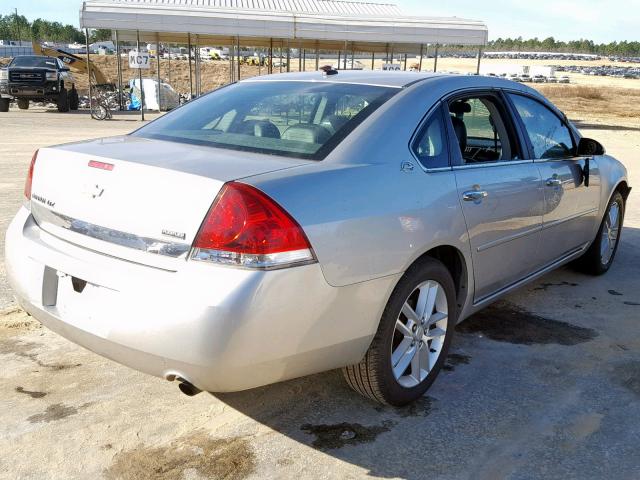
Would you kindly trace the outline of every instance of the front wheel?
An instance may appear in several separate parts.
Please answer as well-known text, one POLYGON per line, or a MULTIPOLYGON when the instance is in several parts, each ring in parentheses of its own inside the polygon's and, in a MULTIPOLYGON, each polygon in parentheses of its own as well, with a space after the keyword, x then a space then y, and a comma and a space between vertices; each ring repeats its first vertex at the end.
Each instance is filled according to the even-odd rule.
POLYGON ((62 88, 59 93, 57 100, 57 108, 59 112, 64 113, 68 112, 69 110, 69 100, 68 91, 64 88, 62 88))
POLYGON ((581 271, 593 275, 601 275, 607 272, 612 264, 616 254, 622 230, 625 207, 625 202, 623 197, 620 192, 616 191, 611 198, 597 234, 592 244, 582 257, 581 257, 573 264, 581 271))
POLYGON ((446 358, 457 318, 454 282, 447 268, 436 259, 426 258, 409 269, 395 288, 382 315, 377 332, 364 358, 359 364, 345 367, 343 372, 348 384, 357 392, 377 402, 397 406, 405 405, 421 397, 435 380, 446 358))

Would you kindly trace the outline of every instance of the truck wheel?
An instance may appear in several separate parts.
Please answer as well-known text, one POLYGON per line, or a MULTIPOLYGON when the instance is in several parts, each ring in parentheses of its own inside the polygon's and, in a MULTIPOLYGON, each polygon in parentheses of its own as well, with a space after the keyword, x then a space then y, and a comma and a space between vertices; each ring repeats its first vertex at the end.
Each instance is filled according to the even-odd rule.
POLYGON ((57 103, 57 107, 59 112, 68 112, 69 110, 69 96, 67 90, 63 88, 60 92, 58 96, 57 103))
POLYGON ((17 100, 17 104, 19 108, 19 109, 26 110, 29 108, 29 99, 19 98, 17 100))
POLYGON ((9 110, 10 100, 7 98, 0 98, 0 112, 8 112, 9 110))
POLYGON ((79 106, 79 98, 78 93, 74 86, 72 86, 72 88, 69 92, 69 109, 73 111, 78 110, 79 106))

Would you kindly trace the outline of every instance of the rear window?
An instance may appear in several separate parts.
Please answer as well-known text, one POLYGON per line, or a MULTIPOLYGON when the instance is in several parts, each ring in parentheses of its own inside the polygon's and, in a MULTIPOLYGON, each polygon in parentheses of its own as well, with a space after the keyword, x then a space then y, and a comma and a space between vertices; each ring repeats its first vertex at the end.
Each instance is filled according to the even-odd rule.
POLYGON ((399 89, 376 86, 320 82, 261 81, 238 83, 215 91, 164 116, 135 132, 133 136, 204 145, 215 147, 318 160, 323 158, 363 120, 393 95, 399 89))
POLYGON ((36 57, 26 56, 22 57, 18 56, 20 57, 15 57, 11 63, 10 67, 27 67, 50 68, 57 68, 56 59, 47 57, 36 57))

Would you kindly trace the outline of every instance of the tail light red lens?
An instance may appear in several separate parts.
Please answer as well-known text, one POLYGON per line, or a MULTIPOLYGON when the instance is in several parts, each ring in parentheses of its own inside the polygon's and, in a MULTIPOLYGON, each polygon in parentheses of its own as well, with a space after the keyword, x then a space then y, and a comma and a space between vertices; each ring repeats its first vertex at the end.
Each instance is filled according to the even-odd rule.
POLYGON ((31 161, 27 175, 26 182, 25 180, 24 194, 27 200, 31 200, 32 185, 34 169, 38 153, 38 150, 36 150, 33 155, 31 161))
POLYGON ((313 261, 314 257, 308 239, 300 226, 284 209, 268 196, 254 187, 240 183, 231 182, 224 185, 209 211, 193 243, 192 259, 257 268, 273 268, 313 261))

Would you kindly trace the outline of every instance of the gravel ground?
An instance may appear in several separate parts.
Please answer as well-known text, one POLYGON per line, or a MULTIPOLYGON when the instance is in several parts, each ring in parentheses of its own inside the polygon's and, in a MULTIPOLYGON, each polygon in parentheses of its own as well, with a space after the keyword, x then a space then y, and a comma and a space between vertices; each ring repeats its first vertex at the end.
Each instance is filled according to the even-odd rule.
MULTIPOLYGON (((614 265, 608 275, 594 279, 563 268, 522 289, 460 325, 446 369, 422 401, 403 409, 380 407, 352 393, 335 371, 235 394, 183 396, 173 384, 144 375, 104 359, 53 334, 14 307, 0 262, 0 353, 3 368, 0 372, 0 479, 46 479, 363 478, 439 479, 640 478, 640 329, 640 217, 637 191, 630 198, 622 242, 614 265)), ((23 179, 32 151, 40 146, 125 132, 139 126, 132 116, 119 116, 112 122, 90 121, 85 113, 61 114, 40 110, 1 115, 0 171, 0 233, 4 230, 21 202, 23 179)), ((600 140, 629 167, 633 186, 640 178, 637 156, 640 146, 639 128, 592 125, 584 132, 600 140)))

